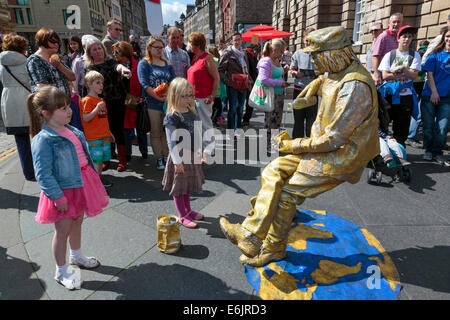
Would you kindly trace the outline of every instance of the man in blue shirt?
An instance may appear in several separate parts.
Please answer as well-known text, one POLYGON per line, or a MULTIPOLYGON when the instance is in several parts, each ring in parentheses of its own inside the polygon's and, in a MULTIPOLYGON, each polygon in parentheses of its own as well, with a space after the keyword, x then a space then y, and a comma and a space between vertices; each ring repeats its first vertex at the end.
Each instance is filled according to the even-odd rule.
POLYGON ((167 46, 163 50, 163 54, 166 59, 171 63, 174 68, 177 77, 187 78, 187 71, 190 66, 190 61, 189 56, 187 52, 179 48, 180 38, 180 33, 179 29, 175 27, 171 27, 168 31, 168 38, 169 42, 167 46))

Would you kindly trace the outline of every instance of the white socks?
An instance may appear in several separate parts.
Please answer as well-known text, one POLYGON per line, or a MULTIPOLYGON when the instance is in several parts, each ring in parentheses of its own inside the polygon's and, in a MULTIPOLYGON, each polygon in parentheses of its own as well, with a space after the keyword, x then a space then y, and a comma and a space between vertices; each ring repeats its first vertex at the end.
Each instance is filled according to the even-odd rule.
POLYGON ((58 275, 62 275, 63 276, 67 275, 67 264, 64 264, 66 265, 60 266, 56 265, 56 272, 58 275))
POLYGON ((84 263, 88 263, 89 261, 89 260, 86 256, 82 255, 82 253, 81 248, 77 250, 74 250, 70 249, 70 256, 76 261, 78 261, 84 263))

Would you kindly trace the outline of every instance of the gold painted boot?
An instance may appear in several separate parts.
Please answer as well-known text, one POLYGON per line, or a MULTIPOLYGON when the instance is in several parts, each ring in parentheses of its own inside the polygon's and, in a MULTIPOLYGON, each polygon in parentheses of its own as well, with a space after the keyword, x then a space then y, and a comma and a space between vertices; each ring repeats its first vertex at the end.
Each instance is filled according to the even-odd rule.
POLYGON ((277 242, 279 243, 273 243, 266 238, 264 242, 258 255, 252 258, 248 257, 242 254, 239 259, 241 263, 247 265, 255 267, 261 267, 273 261, 278 261, 284 259, 286 256, 287 241, 277 242))
POLYGON ((257 256, 250 257, 240 256, 240 263, 256 267, 260 267, 272 261, 277 261, 286 257, 286 253, 288 233, 292 222, 296 214, 296 205, 302 203, 305 199, 284 191, 280 196, 278 207, 275 217, 269 229, 260 251, 257 256))
POLYGON ((222 231, 229 241, 238 246, 238 247, 246 256, 253 257, 257 255, 260 250, 262 244, 262 240, 252 233, 244 228, 239 224, 231 224, 227 219, 222 217, 220 220, 220 227, 222 231))

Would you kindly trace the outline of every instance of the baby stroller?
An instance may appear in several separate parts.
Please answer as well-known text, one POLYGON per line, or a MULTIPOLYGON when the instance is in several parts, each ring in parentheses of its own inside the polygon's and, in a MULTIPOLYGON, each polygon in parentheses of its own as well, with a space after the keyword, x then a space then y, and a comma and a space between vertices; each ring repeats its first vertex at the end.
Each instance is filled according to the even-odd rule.
MULTIPOLYGON (((391 175, 394 181, 400 181, 408 183, 411 181, 412 176, 412 172, 409 166, 403 166, 400 162, 398 158, 391 152, 392 161, 386 164, 384 162, 380 155, 371 160, 368 165, 367 182, 370 184, 376 183, 377 185, 381 184, 382 178, 382 170, 385 166, 390 172, 395 171, 391 175)), ((405 161, 407 156, 405 148, 400 144, 399 145, 403 154, 403 158, 405 161)))
MULTIPOLYGON (((412 176, 412 172, 409 166, 405 166, 401 163, 399 158, 390 149, 389 151, 392 161, 386 164, 380 155, 377 156, 368 163, 367 180, 368 184, 376 183, 378 186, 382 180, 382 169, 387 168, 387 171, 394 181, 402 181, 408 183, 411 181, 412 176)), ((388 110, 391 106, 378 91, 379 111, 378 117, 380 129, 384 132, 388 132, 389 120, 388 110)), ((400 144, 398 144, 402 153, 402 161, 406 161, 407 157, 406 149, 400 144)))

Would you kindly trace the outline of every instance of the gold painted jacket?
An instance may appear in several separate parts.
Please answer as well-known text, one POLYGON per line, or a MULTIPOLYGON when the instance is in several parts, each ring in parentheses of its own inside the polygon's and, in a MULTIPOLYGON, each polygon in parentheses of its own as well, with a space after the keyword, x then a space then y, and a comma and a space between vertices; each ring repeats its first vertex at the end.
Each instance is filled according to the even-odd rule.
POLYGON ((362 65, 355 61, 349 67, 337 73, 332 73, 327 77, 321 76, 322 83, 317 94, 322 97, 315 122, 311 128, 311 138, 298 138, 295 142, 302 158, 296 170, 315 176, 329 176, 354 183, 358 181, 364 168, 370 160, 379 154, 378 123, 378 105, 376 88, 370 75, 362 65))

